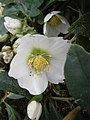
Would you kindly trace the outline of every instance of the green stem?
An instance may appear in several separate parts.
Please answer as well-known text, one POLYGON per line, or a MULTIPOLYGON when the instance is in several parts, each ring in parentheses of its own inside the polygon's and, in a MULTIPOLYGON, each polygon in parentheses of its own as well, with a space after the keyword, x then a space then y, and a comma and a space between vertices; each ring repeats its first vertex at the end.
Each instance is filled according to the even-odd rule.
POLYGON ((4 103, 7 97, 8 97, 10 93, 9 92, 5 92, 5 94, 3 98, 2 97, 0 103, 1 105, 3 101, 4 103))
POLYGON ((76 33, 70 41, 73 43, 76 39, 76 33))
POLYGON ((51 97, 51 99, 62 101, 71 101, 75 99, 71 97, 70 97, 51 97))
POLYGON ((72 6, 66 6, 69 8, 73 10, 74 11, 79 13, 79 11, 71 7, 72 6))

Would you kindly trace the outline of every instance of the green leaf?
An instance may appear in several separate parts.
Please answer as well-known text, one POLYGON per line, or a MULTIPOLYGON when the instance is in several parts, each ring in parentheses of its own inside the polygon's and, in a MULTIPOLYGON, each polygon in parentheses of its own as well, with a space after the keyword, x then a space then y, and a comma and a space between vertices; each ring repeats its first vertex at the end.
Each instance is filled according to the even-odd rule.
POLYGON ((20 116, 19 115, 11 106, 6 103, 6 109, 8 113, 8 116, 9 120, 21 120, 20 116))
POLYGON ((29 15, 32 17, 34 17, 40 14, 40 10, 35 7, 37 6, 33 6, 33 8, 32 6, 29 12, 29 15))
POLYGON ((83 36, 90 37, 90 12, 88 13, 87 13, 82 16, 76 21, 73 23, 69 29, 69 32, 72 33, 78 34, 83 36))
POLYGON ((76 98, 76 99, 79 104, 90 112, 90 54, 86 52, 83 48, 78 45, 72 45, 72 46, 69 51, 66 62, 65 67, 65 73, 66 83, 69 90, 69 91, 74 98, 76 98))
POLYGON ((45 1, 43 0, 31 0, 31 4, 32 8, 34 6, 38 7, 37 8, 41 6, 41 4, 45 1))
POLYGON ((90 41, 88 37, 80 36, 82 35, 77 35, 77 39, 76 43, 79 44, 79 45, 84 47, 86 51, 90 52, 90 41))
POLYGON ((62 120, 62 119, 59 112, 57 111, 53 104, 54 103, 49 103, 50 111, 50 115, 52 119, 50 120, 62 120))
POLYGON ((13 99, 20 99, 25 97, 20 95, 19 95, 12 93, 11 92, 8 96, 8 98, 13 99))
POLYGON ((43 112, 42 112, 42 115, 40 120, 62 120, 62 119, 58 111, 56 109, 54 106, 53 103, 49 103, 49 106, 47 107, 45 104, 43 105, 43 112), (48 109, 49 108, 49 109, 48 109))
POLYGON ((31 98, 31 96, 28 92, 27 90, 23 89, 20 87, 19 86, 17 82, 18 81, 13 78, 9 77, 7 72, 3 72, 1 73, 0 74, 0 90, 9 91, 13 93, 15 93, 26 97, 27 98, 31 98))
POLYGON ((40 7, 44 0, 31 0, 30 2, 29 15, 32 17, 34 17, 40 14, 41 13, 39 9, 38 8, 40 7))
POLYGON ((46 106, 44 104, 43 106, 43 110, 42 115, 40 119, 41 120, 51 120, 50 117, 50 115, 48 111, 46 106))
POLYGON ((42 95, 42 94, 38 95, 35 95, 30 101, 36 100, 34 101, 40 102, 41 101, 43 96, 42 95))
POLYGON ((12 18, 15 14, 16 17, 16 15, 19 11, 18 5, 16 4, 11 3, 13 4, 9 4, 5 7, 4 11, 4 15, 7 16, 11 16, 12 18))
POLYGON ((24 120, 31 120, 27 117, 29 116, 25 116, 24 120))
MULTIPOLYGON (((12 2, 12 0, 0 0, 1 3, 8 4, 12 2)), ((15 0, 13 0, 13 1, 14 1, 15 0)))
POLYGON ((6 35, 7 31, 5 27, 4 26, 4 19, 2 17, 0 20, 0 34, 4 35, 5 33, 6 35))

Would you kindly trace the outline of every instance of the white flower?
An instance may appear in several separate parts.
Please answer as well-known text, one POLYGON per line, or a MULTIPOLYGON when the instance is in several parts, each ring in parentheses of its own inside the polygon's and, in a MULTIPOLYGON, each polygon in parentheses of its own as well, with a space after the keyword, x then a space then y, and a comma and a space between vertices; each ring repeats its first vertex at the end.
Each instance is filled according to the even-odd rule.
POLYGON ((20 20, 9 17, 5 17, 4 19, 5 19, 4 25, 7 30, 14 35, 18 33, 19 32, 20 32, 22 25, 21 26, 21 21, 20 20))
POLYGON ((60 32, 64 34, 68 33, 68 29, 70 26, 68 22, 65 17, 62 16, 57 13, 60 13, 60 11, 52 11, 52 12, 46 15, 44 19, 44 24, 43 31, 46 36, 51 37, 55 37, 59 35, 60 33, 60 32))
POLYGON ((55 84, 62 83, 64 78, 64 66, 66 59, 67 53, 71 45, 67 40, 63 40, 63 38, 59 37, 53 37, 49 38, 45 36, 41 35, 32 35, 28 34, 21 38, 21 40, 20 44, 17 49, 17 53, 11 62, 10 67, 9 76, 11 76, 18 80, 19 85, 24 88, 28 90, 31 94, 36 95, 40 94, 43 92, 44 92, 48 85, 48 81, 55 84))
POLYGON ((2 17, 4 9, 3 6, 3 5, 0 1, 0 17, 2 17))
POLYGON ((42 106, 38 101, 37 103, 34 99, 33 101, 29 103, 27 107, 27 111, 28 117, 32 120, 39 120, 40 116, 42 112, 42 106))

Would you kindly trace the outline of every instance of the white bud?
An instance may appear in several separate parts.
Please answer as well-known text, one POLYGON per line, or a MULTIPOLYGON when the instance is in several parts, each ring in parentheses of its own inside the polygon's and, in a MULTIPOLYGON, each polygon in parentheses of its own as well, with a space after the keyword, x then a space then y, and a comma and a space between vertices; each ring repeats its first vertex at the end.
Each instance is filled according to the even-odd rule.
POLYGON ((14 55, 12 50, 10 46, 4 46, 2 49, 3 59, 6 64, 10 63, 10 62, 13 57, 13 55, 14 55))
POLYGON ((20 44, 21 38, 20 38, 18 39, 14 42, 14 43, 12 47, 15 54, 17 53, 17 48, 20 44))
POLYGON ((4 10, 3 5, 4 4, 0 3, 0 17, 2 17, 3 13, 4 10))
POLYGON ((39 120, 40 116, 42 112, 42 106, 38 101, 37 103, 34 99, 34 101, 30 102, 27 107, 27 112, 28 116, 31 120, 35 120, 33 119, 38 120, 39 120))
POLYGON ((20 20, 9 17, 5 17, 4 19, 5 19, 4 25, 7 30, 14 35, 20 32, 22 25, 20 20))

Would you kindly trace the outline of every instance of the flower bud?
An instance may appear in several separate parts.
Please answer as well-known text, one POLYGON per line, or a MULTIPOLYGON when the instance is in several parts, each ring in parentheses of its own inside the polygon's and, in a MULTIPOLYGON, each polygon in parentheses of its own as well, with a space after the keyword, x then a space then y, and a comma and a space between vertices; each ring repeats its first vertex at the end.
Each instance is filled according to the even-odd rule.
POLYGON ((21 39, 19 39, 21 38, 17 39, 14 43, 12 47, 15 54, 17 53, 17 47, 19 46, 20 42, 21 39))
POLYGON ((31 120, 35 120, 33 119, 38 120, 39 120, 40 116, 42 112, 42 105, 34 100, 33 101, 29 103, 27 107, 27 112, 28 116, 31 120))
POLYGON ((0 17, 2 17, 4 9, 3 6, 3 5, 0 1, 0 17))
POLYGON ((14 35, 20 32, 22 25, 20 20, 9 17, 5 17, 4 19, 5 19, 4 25, 7 30, 14 35))
POLYGON ((3 58, 4 62, 7 64, 10 62, 13 56, 13 52, 10 46, 5 46, 2 48, 3 58))

